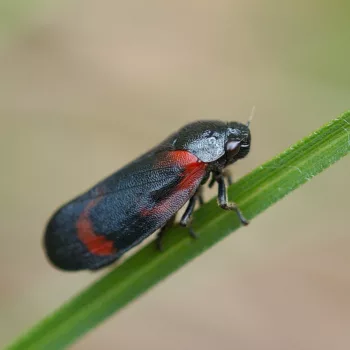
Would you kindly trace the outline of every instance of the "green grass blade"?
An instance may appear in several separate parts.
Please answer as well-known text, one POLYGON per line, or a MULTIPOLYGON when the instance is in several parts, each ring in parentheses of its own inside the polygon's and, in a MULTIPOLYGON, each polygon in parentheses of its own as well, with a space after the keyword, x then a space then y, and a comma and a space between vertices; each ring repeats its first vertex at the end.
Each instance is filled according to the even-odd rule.
MULTIPOLYGON (((183 229, 176 227, 167 235, 164 244, 164 252, 157 252, 153 244, 148 245, 52 314, 9 347, 9 349, 60 349, 73 342, 79 337, 136 298, 164 278, 191 260, 229 234, 239 228, 239 222, 233 213, 219 209, 215 198, 195 212, 194 228, 200 235, 200 239, 194 241, 185 234, 183 229)), ((248 219, 252 219, 267 208, 350 152, 350 111, 332 121, 241 179, 229 189, 229 197, 234 198, 248 219)))

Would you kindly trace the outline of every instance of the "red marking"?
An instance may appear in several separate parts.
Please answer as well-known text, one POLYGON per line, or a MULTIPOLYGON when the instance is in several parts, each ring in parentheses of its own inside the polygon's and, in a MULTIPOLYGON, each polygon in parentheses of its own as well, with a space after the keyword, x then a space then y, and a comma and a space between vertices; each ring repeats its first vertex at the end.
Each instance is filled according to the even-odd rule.
POLYGON ((97 235, 94 231, 92 222, 89 217, 89 211, 97 204, 100 199, 92 199, 87 205, 84 209, 79 218, 76 224, 77 232, 79 238, 85 245, 89 252, 95 255, 104 256, 114 254, 116 251, 113 241, 109 240, 104 236, 97 235))
POLYGON ((172 164, 180 165, 183 169, 181 174, 182 178, 180 182, 176 187, 175 191, 179 191, 189 189, 197 184, 198 179, 204 175, 207 164, 199 160, 196 156, 191 153, 187 151, 175 151, 167 153, 167 157, 168 161, 172 164))
POLYGON ((182 178, 179 184, 177 185, 175 190, 184 190, 189 189, 195 185, 197 185, 197 182, 200 177, 201 179, 204 175, 207 164, 202 162, 198 162, 196 163, 188 164, 187 167, 186 165, 182 174, 182 178))
POLYGON ((157 165, 166 166, 172 165, 173 166, 180 166, 182 169, 179 175, 181 177, 181 181, 177 185, 165 198, 154 207, 150 209, 142 209, 141 215, 145 216, 162 214, 170 211, 173 206, 180 203, 179 209, 183 206, 192 195, 199 185, 204 175, 207 164, 202 162, 194 155, 187 151, 169 151, 164 158, 157 162, 157 165))
POLYGON ((158 160, 157 165, 164 166, 172 166, 176 165, 178 166, 185 167, 191 165, 197 165, 201 164, 201 162, 196 156, 191 153, 187 151, 184 151, 180 150, 178 151, 172 151, 166 152, 162 158, 158 160))

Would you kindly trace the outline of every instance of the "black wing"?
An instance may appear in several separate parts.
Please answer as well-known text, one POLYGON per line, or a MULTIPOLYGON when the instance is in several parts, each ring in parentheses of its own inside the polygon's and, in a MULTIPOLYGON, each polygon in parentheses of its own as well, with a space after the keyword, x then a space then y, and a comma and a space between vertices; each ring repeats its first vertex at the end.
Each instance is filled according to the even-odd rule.
POLYGON ((48 257, 57 267, 68 270, 91 269, 97 269, 113 262, 126 251, 140 242, 166 223, 187 201, 193 194, 199 185, 206 172, 205 164, 198 161, 196 157, 185 151, 165 151, 157 153, 150 153, 133 162, 99 183, 90 190, 70 202, 58 210, 48 224, 44 242, 48 257))

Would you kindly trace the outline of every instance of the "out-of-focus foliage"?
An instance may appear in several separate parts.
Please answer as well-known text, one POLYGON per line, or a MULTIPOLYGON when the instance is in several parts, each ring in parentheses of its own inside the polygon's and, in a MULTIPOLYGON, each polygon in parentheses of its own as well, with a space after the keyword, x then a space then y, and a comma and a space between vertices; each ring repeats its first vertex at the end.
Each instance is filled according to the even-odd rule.
MULTIPOLYGON (((348 60, 350 47, 347 27, 350 2, 346 1, 269 1, 193 0, 159 1, 77 0, 73 1, 3 0, 0 4, 0 310, 0 348, 98 278, 99 274, 64 274, 53 269, 46 260, 40 243, 47 219, 57 207, 133 159, 189 121, 211 118, 246 121, 254 104, 257 112, 252 124, 252 149, 248 158, 233 167, 235 178, 239 178, 308 133, 349 107, 348 60)), ((133 304, 82 339, 73 349, 98 349, 102 343, 134 350, 151 343, 154 350, 163 349, 176 350, 194 344, 203 350, 217 348, 261 349, 284 350, 349 348, 350 302, 349 251, 350 241, 348 226, 349 196, 343 185, 348 182, 349 160, 344 160, 257 218, 244 230, 239 230, 133 304)))

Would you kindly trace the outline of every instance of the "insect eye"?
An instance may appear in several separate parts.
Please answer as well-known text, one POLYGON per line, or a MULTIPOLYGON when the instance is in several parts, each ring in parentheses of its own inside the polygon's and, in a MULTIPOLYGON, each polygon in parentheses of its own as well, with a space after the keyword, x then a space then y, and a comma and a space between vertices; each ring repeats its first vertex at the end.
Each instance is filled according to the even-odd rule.
POLYGON ((226 144, 226 151, 231 152, 235 152, 236 154, 239 150, 241 145, 241 142, 239 141, 231 141, 226 144))

